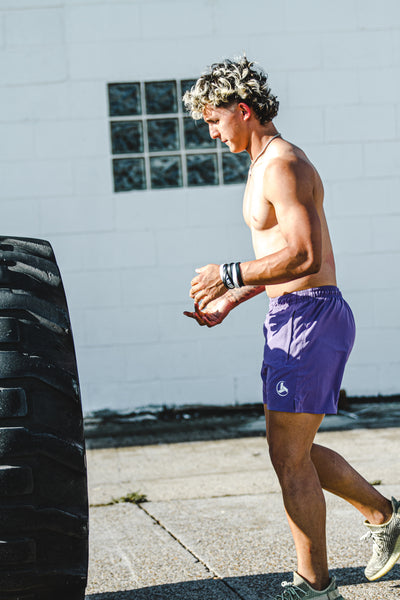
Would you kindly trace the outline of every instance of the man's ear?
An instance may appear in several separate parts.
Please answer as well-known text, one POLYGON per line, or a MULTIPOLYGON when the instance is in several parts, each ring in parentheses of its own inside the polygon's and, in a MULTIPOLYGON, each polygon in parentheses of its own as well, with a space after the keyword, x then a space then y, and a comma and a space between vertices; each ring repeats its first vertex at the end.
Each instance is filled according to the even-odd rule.
POLYGON ((244 102, 240 102, 238 105, 238 107, 242 115, 244 120, 248 120, 251 116, 251 108, 244 102))

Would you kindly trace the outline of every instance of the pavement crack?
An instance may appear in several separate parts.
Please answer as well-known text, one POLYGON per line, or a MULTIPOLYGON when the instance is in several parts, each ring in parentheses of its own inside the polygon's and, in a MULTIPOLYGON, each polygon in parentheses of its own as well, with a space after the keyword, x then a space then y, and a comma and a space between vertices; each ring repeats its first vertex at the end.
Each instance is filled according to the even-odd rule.
POLYGON ((199 562, 212 577, 213 579, 217 579, 227 588, 234 593, 237 598, 241 600, 246 600, 241 594, 226 581, 222 575, 221 575, 211 567, 198 555, 185 544, 169 529, 159 520, 151 514, 147 508, 140 504, 136 506, 145 513, 153 522, 164 530, 175 541, 188 553, 198 562, 199 562))

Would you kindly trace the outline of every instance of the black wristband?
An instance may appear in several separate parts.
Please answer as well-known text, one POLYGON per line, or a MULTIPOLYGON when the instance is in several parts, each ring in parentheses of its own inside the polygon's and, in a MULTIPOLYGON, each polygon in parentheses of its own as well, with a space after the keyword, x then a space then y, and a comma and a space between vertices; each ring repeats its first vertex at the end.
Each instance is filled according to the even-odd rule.
POLYGON ((229 289, 243 287, 244 285, 240 269, 240 262, 236 263, 227 263, 220 265, 220 275, 221 279, 225 286, 229 289))
POLYGON ((245 284, 244 284, 240 268, 240 262, 236 262, 235 265, 236 273, 239 286, 240 287, 244 287, 245 284))
POLYGON ((221 265, 220 269, 220 273, 221 279, 225 286, 229 289, 233 289, 235 286, 233 281, 229 263, 228 265, 226 262, 225 264, 221 265))

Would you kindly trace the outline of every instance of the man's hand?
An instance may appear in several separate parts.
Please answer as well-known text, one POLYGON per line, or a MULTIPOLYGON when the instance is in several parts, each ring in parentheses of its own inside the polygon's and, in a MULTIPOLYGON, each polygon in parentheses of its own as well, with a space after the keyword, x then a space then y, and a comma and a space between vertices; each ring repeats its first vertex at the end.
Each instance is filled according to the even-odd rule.
POLYGON ((209 303, 226 293, 227 289, 220 278, 219 265, 209 264, 209 265, 196 269, 197 276, 191 281, 191 288, 190 295, 194 300, 195 304, 198 304, 202 311, 203 311, 209 303))
POLYGON ((226 297, 222 296, 222 297, 210 302, 205 310, 201 310, 196 302, 194 305, 194 312, 186 311, 182 314, 197 321, 200 326, 206 326, 210 328, 221 323, 229 313, 234 306, 233 302, 229 301, 226 297))

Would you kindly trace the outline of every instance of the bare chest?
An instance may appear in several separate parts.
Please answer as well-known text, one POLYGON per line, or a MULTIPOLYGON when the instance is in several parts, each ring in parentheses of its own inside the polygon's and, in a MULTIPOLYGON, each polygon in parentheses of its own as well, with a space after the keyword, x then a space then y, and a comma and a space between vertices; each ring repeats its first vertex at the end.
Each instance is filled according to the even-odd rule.
POLYGON ((277 222, 274 207, 265 197, 263 191, 263 180, 262 171, 259 173, 255 172, 249 176, 245 191, 243 205, 243 212, 244 220, 251 230, 264 231, 269 230, 277 225, 277 222))

